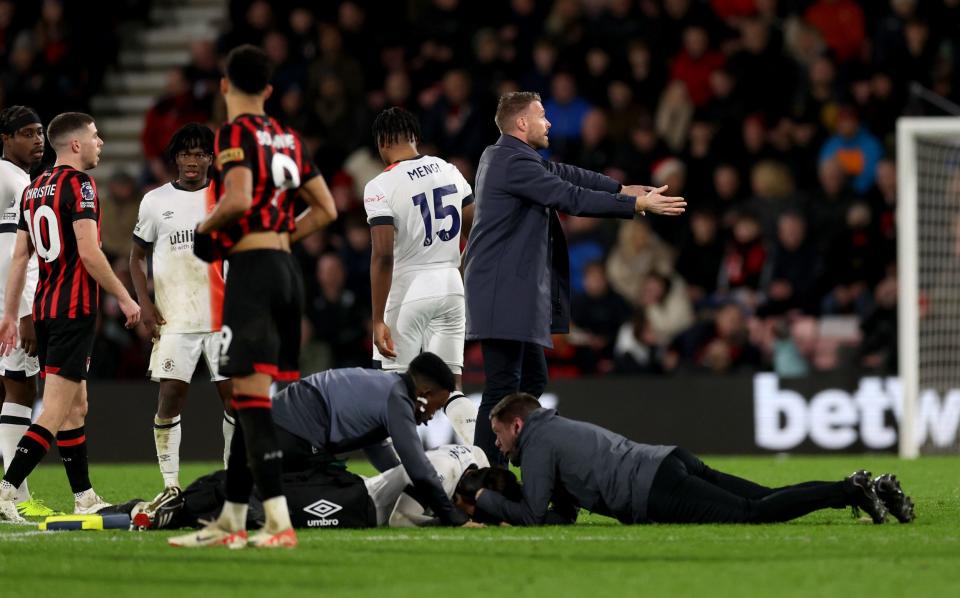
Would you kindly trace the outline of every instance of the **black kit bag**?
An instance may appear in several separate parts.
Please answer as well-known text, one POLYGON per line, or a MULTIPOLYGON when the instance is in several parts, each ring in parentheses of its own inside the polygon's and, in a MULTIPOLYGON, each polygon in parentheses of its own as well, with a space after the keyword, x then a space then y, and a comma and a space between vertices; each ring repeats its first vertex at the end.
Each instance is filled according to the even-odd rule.
POLYGON ((292 523, 295 528, 367 528, 376 527, 377 521, 375 506, 367 491, 364 481, 361 477, 348 471, 339 463, 335 462, 297 473, 285 473, 283 477, 283 485, 292 523))

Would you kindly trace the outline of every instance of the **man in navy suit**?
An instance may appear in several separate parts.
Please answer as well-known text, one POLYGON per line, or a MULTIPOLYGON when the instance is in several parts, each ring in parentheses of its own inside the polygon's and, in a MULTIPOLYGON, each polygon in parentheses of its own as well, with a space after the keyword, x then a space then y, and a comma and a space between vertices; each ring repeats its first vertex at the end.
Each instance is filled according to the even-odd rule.
POLYGON ((503 463, 488 422, 490 410, 506 395, 519 391, 539 396, 546 386, 547 373, 543 347, 552 347, 551 334, 569 332, 569 255, 557 212, 581 216, 629 218, 649 212, 673 217, 684 213, 684 198, 661 195, 667 187, 624 186, 607 176, 569 165, 545 161, 536 151, 547 148, 550 125, 538 94, 530 92, 512 92, 500 97, 495 121, 502 134, 495 144, 486 148, 479 163, 475 186, 476 206, 475 219, 465 256, 466 339, 481 341, 486 382, 476 427, 475 444, 483 449, 492 463, 503 463))

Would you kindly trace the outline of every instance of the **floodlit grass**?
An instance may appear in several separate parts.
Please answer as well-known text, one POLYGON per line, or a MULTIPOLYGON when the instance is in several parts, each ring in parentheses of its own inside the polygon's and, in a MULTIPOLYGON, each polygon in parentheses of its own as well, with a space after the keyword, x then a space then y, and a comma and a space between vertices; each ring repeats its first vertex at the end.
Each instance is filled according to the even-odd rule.
MULTIPOLYGON (((162 532, 41 532, 0 523, 0 596, 205 596, 296 596, 501 596, 757 596, 850 597, 907 596, 960 596, 960 458, 925 458, 911 463, 883 456, 841 457, 744 458, 707 458, 710 466, 773 486, 811 479, 838 479, 857 468, 895 472, 917 503, 918 520, 914 524, 877 526, 852 519, 848 511, 826 510, 787 524, 744 526, 624 526, 605 518, 583 514, 577 526, 548 528, 308 530, 300 531, 301 547, 294 551, 204 549, 186 550, 169 548, 162 532)), ((94 486, 106 499, 119 502, 138 496, 149 499, 159 489, 160 477, 155 464, 93 467, 94 486)), ((73 506, 62 468, 45 464, 29 479, 33 493, 61 510, 73 506)), ((189 464, 181 477, 187 481, 214 468, 216 464, 189 464)), ((369 473, 369 467, 357 466, 359 473, 369 473)))

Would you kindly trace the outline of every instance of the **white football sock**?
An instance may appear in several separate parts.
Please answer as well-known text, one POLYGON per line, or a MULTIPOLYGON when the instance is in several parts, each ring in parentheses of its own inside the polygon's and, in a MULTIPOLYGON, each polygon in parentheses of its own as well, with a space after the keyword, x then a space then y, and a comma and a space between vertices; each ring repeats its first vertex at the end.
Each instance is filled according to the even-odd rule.
POLYGON ((226 412, 223 415, 222 429, 224 444, 223 457, 224 469, 227 469, 228 465, 231 444, 236 425, 235 423, 235 419, 226 412))
POLYGON ((180 488, 179 477, 179 452, 181 440, 181 418, 179 415, 172 418, 162 418, 154 416, 154 431, 155 443, 160 470, 166 487, 175 486, 180 488))
MULTIPOLYGON (((3 460, 4 469, 8 469, 15 455, 17 446, 21 438, 28 428, 31 422, 32 408, 9 402, 5 402, 0 410, 0 454, 3 460)), ((30 500, 31 496, 28 489, 27 480, 24 480, 17 492, 16 502, 18 503, 30 500)))
POLYGON ((287 504, 285 496, 281 495, 263 501, 263 506, 266 520, 264 528, 268 533, 278 533, 292 527, 287 504))
POLYGON ((460 391, 455 391, 451 395, 444 409, 446 415, 457 435, 465 445, 470 446, 474 445, 474 439, 475 429, 478 412, 477 406, 460 391))
POLYGON ((246 529, 246 521, 248 508, 247 504, 236 503, 225 500, 222 511, 218 518, 219 525, 231 532, 237 532, 246 529))

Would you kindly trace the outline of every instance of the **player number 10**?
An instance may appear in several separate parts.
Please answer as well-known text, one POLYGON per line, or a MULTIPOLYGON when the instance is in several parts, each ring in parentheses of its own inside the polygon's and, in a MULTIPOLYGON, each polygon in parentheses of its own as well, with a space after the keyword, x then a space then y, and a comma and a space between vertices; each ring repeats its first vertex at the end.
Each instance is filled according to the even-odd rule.
MULTIPOLYGON (((438 222, 445 221, 446 217, 451 217, 451 224, 449 229, 441 229, 436 232, 440 240, 445 242, 455 238, 459 233, 461 224, 459 211, 455 206, 443 204, 443 196, 455 194, 457 190, 456 185, 446 185, 433 189, 433 206, 435 218, 438 222)), ((412 198, 413 203, 419 207, 424 224, 425 233, 423 245, 428 246, 432 245, 433 231, 433 224, 430 211, 430 207, 425 193, 419 193, 412 198)))

